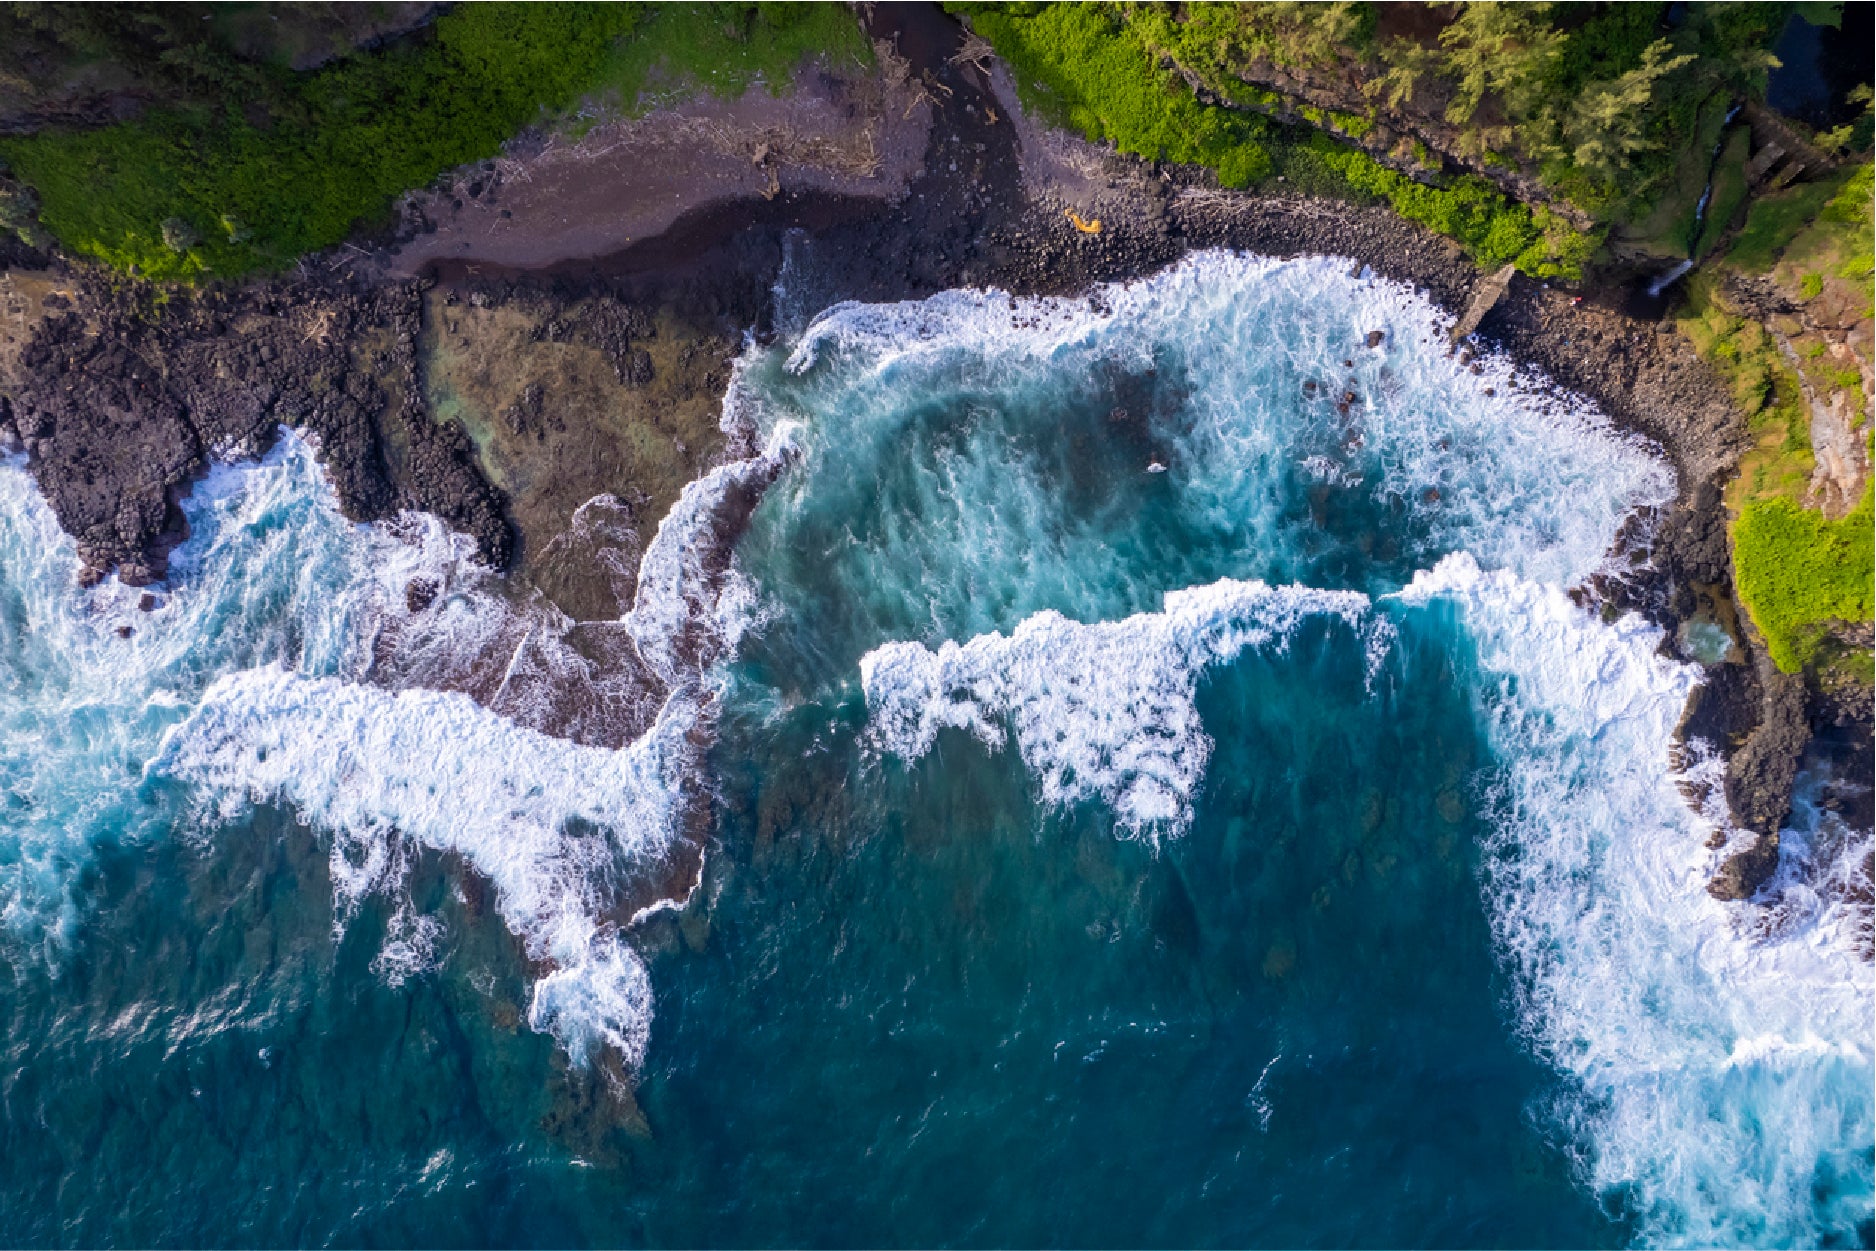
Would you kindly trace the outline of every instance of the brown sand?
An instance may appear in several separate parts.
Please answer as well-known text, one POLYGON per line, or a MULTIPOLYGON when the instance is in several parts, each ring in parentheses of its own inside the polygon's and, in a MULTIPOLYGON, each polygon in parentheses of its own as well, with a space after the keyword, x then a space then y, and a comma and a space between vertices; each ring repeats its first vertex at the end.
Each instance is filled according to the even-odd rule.
POLYGON ((804 68, 790 92, 778 97, 759 84, 737 99, 696 98, 637 117, 605 121, 577 139, 561 134, 523 136, 494 163, 461 171, 452 185, 413 197, 407 210, 436 224, 393 254, 390 272, 407 277, 438 261, 483 262, 526 269, 608 255, 666 231, 685 213, 716 202, 810 191, 897 201, 921 169, 931 121, 930 96, 901 59, 880 44, 877 69, 857 76, 804 68))

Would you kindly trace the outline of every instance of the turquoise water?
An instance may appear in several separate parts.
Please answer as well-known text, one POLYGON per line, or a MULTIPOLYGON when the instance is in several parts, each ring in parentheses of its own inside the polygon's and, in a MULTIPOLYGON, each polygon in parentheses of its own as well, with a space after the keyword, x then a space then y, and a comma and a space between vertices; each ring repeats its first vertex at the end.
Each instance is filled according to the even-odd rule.
POLYGON ((18 465, 0 471, 0 594, 7 639, 5 1082, 0 1082, 0 1241, 16 1243, 482 1243, 684 1245, 1868 1245, 1872 1175, 1871 967, 1854 952, 1862 834, 1801 803, 1768 909, 1745 911, 1704 895, 1724 814, 1690 805, 1714 770, 1698 750, 1675 771, 1668 739, 1698 672, 1665 659, 1643 622, 1602 623, 1562 593, 1597 565, 1625 513, 1674 489, 1657 458, 1501 361, 1474 375, 1444 355, 1435 314, 1413 294, 1332 264, 1203 256, 1151 281, 1054 304, 956 292, 915 306, 837 308, 745 362, 727 411, 790 460, 741 541, 730 579, 703 591, 676 521, 652 548, 629 629, 640 650, 673 672, 668 606, 702 605, 741 646, 640 726, 625 751, 566 743, 529 706, 369 684, 387 671, 441 673, 445 654, 499 645, 514 614, 435 526, 353 527, 338 519, 307 449, 289 439, 259 467, 222 470, 190 503, 193 536, 155 613, 122 588, 73 591, 74 560, 18 465), (673 794, 707 791, 719 826, 691 903, 626 925, 610 903, 672 844, 673 794), (445 584, 442 614, 422 629, 404 620, 403 584, 420 573, 445 584), (707 762, 682 750, 702 700, 721 709, 707 762))

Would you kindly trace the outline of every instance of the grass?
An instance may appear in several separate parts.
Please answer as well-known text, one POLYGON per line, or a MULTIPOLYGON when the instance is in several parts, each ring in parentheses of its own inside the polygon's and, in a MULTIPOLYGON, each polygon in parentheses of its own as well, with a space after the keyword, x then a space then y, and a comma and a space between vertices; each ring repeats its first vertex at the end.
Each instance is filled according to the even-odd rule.
POLYGON ((278 66, 252 68, 215 105, 155 112, 137 121, 86 131, 62 130, 0 140, 0 160, 37 193, 42 224, 67 247, 126 272, 164 281, 280 269, 302 254, 341 242, 361 225, 385 220, 396 197, 453 167, 492 156, 518 129, 562 114, 596 91, 630 106, 662 70, 667 85, 688 81, 729 94, 764 76, 779 83, 812 51, 867 55, 867 44, 844 7, 803 4, 636 5, 483 3, 456 7, 421 35, 299 75, 278 66))
POLYGON ((1843 173, 1818 182, 1804 183, 1753 200, 1746 223, 1726 255, 1728 263, 1748 272, 1761 273, 1770 271, 1782 253, 1793 241, 1845 187, 1853 174, 1843 173))
POLYGON ((1728 308, 1720 299, 1715 281, 1702 272, 1687 280, 1687 303, 1676 326, 1727 383, 1748 424, 1753 443, 1741 458, 1738 475, 1728 489, 1728 507, 1737 514, 1751 500, 1779 497, 1798 504, 1803 498, 1814 468, 1809 436, 1809 419, 1800 383, 1765 326, 1728 308))
POLYGON ((1403 216, 1457 240, 1481 267, 1493 268, 1510 262, 1536 277, 1578 277, 1596 242, 1544 213, 1513 202, 1483 178, 1463 177, 1438 187, 1407 177, 1320 130, 1289 131, 1257 112, 1201 103, 1185 80, 1165 66, 1118 6, 1091 3, 1038 5, 952 4, 1013 68, 1025 104, 1047 119, 1141 157, 1210 167, 1226 187, 1243 187, 1279 176, 1304 191, 1365 203, 1386 203, 1403 216))
POLYGON ((1872 598, 1873 560, 1872 493, 1868 486, 1859 506, 1837 522, 1782 498, 1750 501, 1733 525, 1738 594, 1766 640, 1769 654, 1782 671, 1797 672, 1815 659, 1828 622, 1868 621, 1876 611, 1872 598))

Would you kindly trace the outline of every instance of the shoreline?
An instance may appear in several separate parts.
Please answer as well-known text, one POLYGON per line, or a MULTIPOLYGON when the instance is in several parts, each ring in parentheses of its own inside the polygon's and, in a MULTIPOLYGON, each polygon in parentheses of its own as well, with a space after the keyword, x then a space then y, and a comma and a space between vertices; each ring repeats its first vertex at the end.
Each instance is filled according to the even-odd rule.
MULTIPOLYGON (((499 311, 519 302, 546 311, 603 302, 673 317, 689 348, 731 355, 745 332, 772 334, 773 288, 793 247, 840 262, 818 299, 907 300, 962 286, 996 286, 1018 296, 1083 294, 1097 284, 1149 277, 1198 249, 1344 257, 1423 292, 1455 318, 1487 279, 1455 244, 1382 208, 1218 191, 1209 174, 1117 156, 1025 118, 1004 76, 953 60, 963 30, 934 7, 881 6, 868 17, 868 33, 907 58, 928 112, 923 160, 884 196, 804 186, 702 199, 653 235, 592 257, 534 255, 524 267, 477 255, 431 255, 402 274, 395 238, 372 252, 349 246, 327 256, 325 270, 185 295, 183 316, 161 319, 94 275, 55 263, 46 269, 75 292, 42 316, 12 378, 0 361, 0 389, 21 397, 0 407, 0 424, 27 446, 38 481, 99 577, 115 566, 126 582, 161 580, 165 549, 181 539, 179 499, 209 459, 258 452, 282 419, 315 432, 345 512, 361 521, 418 507, 475 536, 486 560, 525 581, 538 573, 547 523, 521 523, 514 494, 490 481, 487 445, 431 410, 433 375, 418 346, 438 315, 429 298, 499 311), (149 357, 176 371, 152 388, 149 357), (1097 233, 1080 230, 1070 212, 1101 223, 1097 233)), ((1582 589, 1591 607, 1643 613, 1683 660, 1682 626, 1695 619, 1739 622, 1740 664, 1709 664, 1681 731, 1713 739, 1728 756, 1727 801, 1758 840, 1715 880, 1722 898, 1746 898, 1771 874, 1799 763, 1811 749, 1868 756, 1867 716, 1808 697, 1802 677, 1777 672, 1735 600, 1721 489, 1748 443, 1743 418, 1711 371, 1670 328, 1624 315, 1620 288, 1572 296, 1519 276, 1477 329, 1478 340, 1591 401, 1613 424, 1658 446, 1677 471, 1677 501, 1615 540, 1612 558, 1645 548, 1648 562, 1582 589), (1849 720, 1849 734, 1815 733, 1849 720)), ((641 330, 590 332, 627 388, 641 330)), ((687 481, 734 457, 731 448, 685 448, 687 481)), ((521 457, 528 451, 525 416, 512 418, 521 457)), ((633 515, 642 540, 657 517, 633 515)))

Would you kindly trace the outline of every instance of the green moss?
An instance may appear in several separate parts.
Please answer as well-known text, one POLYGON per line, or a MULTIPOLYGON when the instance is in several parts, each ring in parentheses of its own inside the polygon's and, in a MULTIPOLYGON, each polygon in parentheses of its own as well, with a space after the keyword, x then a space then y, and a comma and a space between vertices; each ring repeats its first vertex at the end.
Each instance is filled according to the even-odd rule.
POLYGON ((607 89, 631 102, 657 63, 714 89, 733 90, 760 75, 783 76, 809 49, 866 47, 845 9, 812 5, 633 5, 484 3, 453 8, 425 34, 300 75, 275 66, 255 71, 217 105, 153 113, 138 121, 87 131, 52 131, 0 141, 0 156, 38 195, 41 221, 66 247, 155 280, 280 268, 301 254, 340 242, 360 224, 384 219, 395 197, 452 167, 492 156, 516 130, 567 110, 594 90, 607 89))
POLYGON ((1749 127, 1739 126, 1729 132, 1723 149, 1712 175, 1711 190, 1701 232, 1694 249, 1695 259, 1705 259, 1717 245, 1745 203, 1749 190, 1745 171, 1750 157, 1751 133, 1749 127))
POLYGON ((1727 254, 1727 262, 1750 272, 1764 273, 1772 269, 1781 254, 1804 228, 1836 197, 1852 176, 1843 174, 1820 182, 1802 184, 1755 199, 1745 225, 1727 254))
POLYGON ((1873 562, 1872 493, 1867 487, 1861 503, 1847 516, 1835 522, 1783 498, 1749 501, 1733 526, 1735 567, 1739 596, 1766 640, 1771 659, 1785 672, 1797 672, 1814 658, 1828 622, 1867 622, 1873 616, 1873 562))

